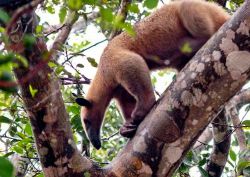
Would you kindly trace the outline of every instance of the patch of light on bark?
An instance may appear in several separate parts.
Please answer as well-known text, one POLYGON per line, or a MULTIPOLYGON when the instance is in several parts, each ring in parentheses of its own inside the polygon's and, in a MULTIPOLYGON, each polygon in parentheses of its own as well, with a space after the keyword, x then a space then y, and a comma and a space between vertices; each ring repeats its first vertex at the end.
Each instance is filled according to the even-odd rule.
POLYGON ((213 57, 214 62, 215 61, 219 61, 221 57, 222 56, 220 51, 213 51, 212 55, 213 57))
POLYGON ((231 30, 229 30, 226 32, 227 34, 226 38, 224 38, 223 37, 222 42, 219 46, 226 56, 230 53, 234 51, 238 51, 239 49, 237 45, 233 42, 233 40, 235 37, 235 32, 231 30))
MULTIPOLYGON (((133 150, 137 152, 142 152, 140 153, 145 152, 146 152, 147 145, 143 136, 136 136, 135 139, 133 146, 133 150)), ((148 130, 144 129, 141 134, 144 135, 147 131, 148 130)))
POLYGON ((196 125, 198 122, 199 121, 195 119, 192 121, 192 125, 196 125))
POLYGON ((172 164, 178 161, 181 156, 183 152, 183 151, 184 150, 179 147, 172 146, 168 147, 166 152, 165 155, 168 160, 168 162, 171 162, 172 164))
POLYGON ((248 19, 247 19, 243 21, 240 25, 236 32, 240 34, 249 36, 250 22, 250 20, 248 19))
POLYGON ((226 65, 228 69, 229 73, 230 71, 231 76, 234 80, 238 80, 244 73, 245 72, 249 69, 250 65, 250 53, 247 51, 236 51, 232 52, 227 56, 226 65))

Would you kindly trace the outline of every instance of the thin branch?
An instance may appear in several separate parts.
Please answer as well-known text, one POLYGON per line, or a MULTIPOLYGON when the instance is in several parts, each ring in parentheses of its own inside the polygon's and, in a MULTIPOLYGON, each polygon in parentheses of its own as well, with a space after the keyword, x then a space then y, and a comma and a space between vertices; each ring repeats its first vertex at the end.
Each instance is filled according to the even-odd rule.
POLYGON ((61 64, 63 65, 67 62, 74 57, 78 55, 82 55, 82 53, 100 44, 108 40, 106 39, 104 39, 88 47, 77 52, 69 54, 72 55, 68 57, 67 60, 66 60, 61 64))
POLYGON ((52 34, 55 33, 59 32, 62 28, 64 28, 66 24, 64 24, 58 27, 52 26, 52 28, 48 29, 46 30, 48 31, 44 31, 45 37, 47 37, 52 34))
POLYGON ((60 78, 62 85, 66 85, 81 84, 89 84, 90 82, 91 81, 76 79, 78 78, 60 78))
POLYGON ((100 140, 104 141, 108 141, 113 137, 120 134, 118 133, 120 132, 117 132, 113 134, 106 138, 103 138, 100 140))

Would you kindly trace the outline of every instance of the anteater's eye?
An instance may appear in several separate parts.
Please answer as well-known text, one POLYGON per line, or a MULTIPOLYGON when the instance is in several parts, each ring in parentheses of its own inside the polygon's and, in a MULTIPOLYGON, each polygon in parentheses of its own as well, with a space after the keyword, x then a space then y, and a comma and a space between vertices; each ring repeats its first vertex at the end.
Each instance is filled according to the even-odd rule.
POLYGON ((90 126, 91 125, 91 121, 87 119, 84 119, 84 123, 86 127, 90 126))

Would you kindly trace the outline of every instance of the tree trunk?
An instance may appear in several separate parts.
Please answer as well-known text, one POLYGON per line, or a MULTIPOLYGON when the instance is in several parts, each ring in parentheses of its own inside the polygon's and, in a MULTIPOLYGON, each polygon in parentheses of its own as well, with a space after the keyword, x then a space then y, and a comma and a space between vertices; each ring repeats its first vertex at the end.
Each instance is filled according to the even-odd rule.
POLYGON ((18 29, 13 33, 11 33, 10 38, 11 44, 9 44, 8 49, 16 52, 26 57, 29 63, 28 67, 23 66, 19 63, 20 66, 15 71, 16 76, 19 81, 22 97, 31 122, 38 152, 45 176, 83 176, 82 172, 92 166, 92 162, 86 158, 81 156, 80 152, 78 151, 74 142, 68 115, 66 111, 60 90, 60 86, 58 80, 53 73, 47 63, 52 55, 51 53, 47 51, 46 46, 43 39, 37 39, 33 45, 28 47, 23 44, 22 34, 24 29, 28 29, 25 35, 32 35, 34 28, 35 30, 36 23, 35 16, 31 13, 22 17, 22 23, 19 19, 19 27, 15 26, 11 29, 18 29), (33 24, 28 24, 23 22, 31 21, 29 20, 33 18, 33 24), (31 90, 37 90, 34 96, 31 94, 31 90))

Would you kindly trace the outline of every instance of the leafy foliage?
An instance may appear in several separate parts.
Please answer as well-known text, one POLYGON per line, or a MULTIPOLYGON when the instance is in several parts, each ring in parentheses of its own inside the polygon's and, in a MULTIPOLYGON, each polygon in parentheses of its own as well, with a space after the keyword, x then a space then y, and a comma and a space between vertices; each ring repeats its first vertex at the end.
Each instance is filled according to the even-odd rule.
MULTIPOLYGON (((79 83, 86 76, 93 78, 93 74, 98 64, 97 57, 89 54, 88 50, 94 49, 96 54, 101 49, 86 36, 88 35, 94 36, 100 34, 104 37, 108 37, 113 29, 121 29, 127 32, 131 35, 136 35, 132 25, 150 14, 154 8, 162 4, 157 0, 132 1, 128 8, 128 15, 125 22, 122 22, 121 17, 116 15, 120 4, 119 0, 110 1, 106 0, 47 0, 42 8, 38 10, 40 24, 35 28, 36 33, 35 36, 24 36, 23 41, 25 47, 30 48, 36 41, 36 37, 44 36, 49 46, 54 39, 61 26, 65 21, 69 13, 75 10, 79 15, 79 19, 85 19, 94 12, 97 12, 98 16, 87 22, 87 28, 98 28, 98 33, 84 32, 84 27, 70 35, 68 42, 61 49, 59 64, 51 61, 48 64, 62 82, 61 90, 65 103, 66 109, 69 115, 75 142, 80 149, 101 165, 107 164, 115 157, 117 153, 126 143, 126 139, 121 137, 118 132, 123 122, 121 116, 114 103, 111 104, 105 115, 106 119, 102 131, 102 148, 98 151, 91 147, 89 154, 88 150, 90 145, 82 127, 80 117, 80 107, 74 103, 73 92, 78 96, 84 96, 88 86, 79 83), (54 19, 58 22, 56 29, 49 31, 54 19)), ((28 167, 26 172, 27 176, 34 176, 39 177, 43 176, 41 170, 32 134, 32 128, 29 121, 27 111, 24 107, 23 101, 15 84, 8 87, 1 86, 1 83, 14 83, 16 82, 13 76, 13 69, 20 65, 27 67, 28 63, 24 57, 6 51, 1 44, 0 51, 0 141, 0 177, 8 177, 12 175, 13 171, 13 167, 6 158, 11 159, 14 153, 29 159, 28 167)), ((175 176, 182 176, 187 175, 192 167, 197 167, 200 172, 203 176, 207 176, 204 167, 207 162, 212 147, 209 143, 202 152, 198 153, 194 150, 189 152, 183 162, 175 176)), ((230 153, 230 157, 225 172, 226 175, 235 170, 242 171, 245 176, 249 176, 250 170, 250 166, 249 161, 244 160, 244 155, 238 154, 238 145, 236 140, 234 139, 230 153)), ((174 76, 170 69, 153 73, 152 80, 158 95, 163 92, 162 86, 167 87, 172 80, 174 76)), ((241 0, 228 1, 230 10, 234 11, 242 2, 241 0)), ((0 9, 0 21, 7 23, 10 18, 6 12, 0 9)), ((250 141, 249 125, 249 116, 242 123, 245 127, 246 135, 250 141)), ((0 41, 7 42, 4 28, 0 26, 0 41)), ((189 53, 192 50, 189 44, 184 44, 181 51, 189 53)), ((31 85, 29 85, 30 94, 34 97, 38 90, 31 85)), ((84 176, 90 176, 87 172, 84 176)))
POLYGON ((2 157, 0 157, 0 176, 3 177, 12 177, 13 175, 14 169, 12 165, 6 158, 2 157))

